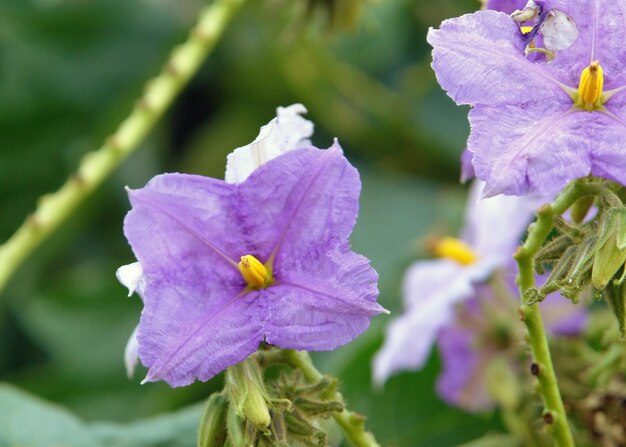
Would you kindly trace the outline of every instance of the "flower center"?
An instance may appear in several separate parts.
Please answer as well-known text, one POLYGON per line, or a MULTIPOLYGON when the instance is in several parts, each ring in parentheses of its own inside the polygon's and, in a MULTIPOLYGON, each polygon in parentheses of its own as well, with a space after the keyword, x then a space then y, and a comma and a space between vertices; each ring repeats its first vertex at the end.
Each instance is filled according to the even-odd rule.
POLYGON ((241 260, 238 265, 240 271, 248 286, 253 289, 257 289, 264 288, 272 284, 273 281, 272 272, 255 257, 251 255, 246 255, 241 257, 241 260))
POLYGON ((470 265, 476 262, 478 258, 470 246, 458 239, 450 237, 445 237, 438 240, 434 243, 432 248, 435 255, 441 258, 446 258, 451 259, 463 265, 470 265))
POLYGON ((590 111, 599 109, 602 105, 603 101, 602 97, 604 80, 602 67, 598 61, 594 61, 587 67, 581 73, 577 96, 575 102, 577 107, 590 111))

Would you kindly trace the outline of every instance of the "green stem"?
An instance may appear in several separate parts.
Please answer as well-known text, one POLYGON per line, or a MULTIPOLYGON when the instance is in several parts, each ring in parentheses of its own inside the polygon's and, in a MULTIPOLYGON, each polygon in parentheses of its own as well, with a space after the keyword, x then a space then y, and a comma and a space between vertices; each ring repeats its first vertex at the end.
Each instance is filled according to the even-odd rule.
POLYGON ((219 40, 231 18, 245 0, 217 0, 200 12, 198 22, 191 31, 186 42, 174 49, 160 74, 149 82, 142 97, 138 101, 130 114, 98 150, 86 154, 77 170, 58 191, 39 198, 37 209, 25 221, 12 237, 0 247, 0 293, 11 276, 32 251, 58 228, 85 199, 94 190, 119 166, 121 162, 135 150, 176 98, 178 94, 198 70, 200 66, 219 40))
MULTIPOLYGON (((269 351, 260 351, 257 353, 258 359, 261 364, 284 363, 301 371, 304 377, 308 382, 313 383, 319 382, 323 378, 323 374, 319 372, 313 364, 311 359, 306 351, 284 350, 273 350, 269 351)), ((372 434, 366 431, 364 423, 366 417, 345 409, 341 412, 337 414, 333 417, 342 429, 346 437, 354 447, 380 447, 372 434)), ((337 392, 336 399, 343 402, 343 397, 337 392)))
POLYGON ((526 305, 525 295, 527 291, 535 286, 534 258, 552 229, 554 216, 563 214, 578 198, 592 192, 593 187, 584 180, 578 180, 570 183, 551 205, 545 205, 539 209, 536 221, 529 228, 528 236, 523 246, 519 248, 515 255, 519 268, 518 284, 520 289, 521 301, 520 314, 526 327, 534 361, 539 366, 539 390, 546 407, 545 414, 551 415, 546 420, 552 419, 552 435, 558 447, 569 447, 575 445, 561 397, 550 353, 548 342, 541 315, 538 305, 526 305))

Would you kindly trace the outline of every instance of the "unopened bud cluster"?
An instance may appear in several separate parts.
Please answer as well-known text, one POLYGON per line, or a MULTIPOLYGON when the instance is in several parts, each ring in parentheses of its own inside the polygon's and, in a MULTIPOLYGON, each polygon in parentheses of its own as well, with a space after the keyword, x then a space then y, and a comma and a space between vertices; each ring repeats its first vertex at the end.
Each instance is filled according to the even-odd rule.
POLYGON ((542 287, 528 290, 524 300, 529 305, 542 300, 550 293, 558 291, 565 297, 576 303, 583 292, 593 286, 595 296, 604 298, 617 318, 622 337, 626 336, 626 314, 625 310, 626 288, 624 281, 626 277, 626 207, 622 202, 622 197, 626 197, 626 191, 623 187, 607 182, 596 182, 598 195, 585 195, 578 199, 570 209, 570 219, 566 220, 560 216, 554 217, 554 226, 557 231, 553 238, 543 246, 535 258, 535 270, 541 274, 549 270, 548 278, 542 287), (591 218, 585 218, 593 207, 597 214, 591 218))

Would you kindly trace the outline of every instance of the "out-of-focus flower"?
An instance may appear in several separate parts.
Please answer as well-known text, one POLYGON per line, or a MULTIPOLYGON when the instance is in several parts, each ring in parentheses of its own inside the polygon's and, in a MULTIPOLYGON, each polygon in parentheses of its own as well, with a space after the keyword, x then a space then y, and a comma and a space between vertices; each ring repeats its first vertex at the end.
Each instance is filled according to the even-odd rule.
POLYGON ((291 150, 259 167, 243 181, 233 184, 214 179, 184 174, 166 174, 155 177, 142 189, 128 191, 133 208, 125 219, 124 231, 143 271, 140 290, 144 306, 137 334, 139 358, 149 370, 145 381, 164 380, 173 386, 187 385, 196 379, 207 380, 225 368, 239 362, 255 351, 262 341, 285 348, 313 350, 329 350, 349 341, 366 329, 372 316, 385 311, 377 302, 377 275, 366 258, 349 250, 348 238, 357 217, 360 183, 358 173, 344 157, 336 142, 330 149, 322 150, 312 147, 291 150))
POLYGON ((439 240, 433 248, 440 259, 416 262, 410 267, 405 276, 403 294, 406 313, 392 321, 387 328, 385 344, 374 359, 374 379, 379 385, 395 372, 408 369, 415 370, 422 367, 441 329, 454 320, 454 309, 456 304, 474 296, 474 285, 486 281, 497 268, 507 266, 510 262, 512 254, 541 199, 526 197, 511 197, 501 196, 480 200, 484 183, 476 181, 472 186, 466 218, 466 224, 460 239, 446 238, 439 240))
POLYGON ((623 142, 626 138, 626 63, 626 12, 624 6, 615 0, 567 2, 555 0, 543 3, 538 31, 543 33, 544 50, 554 58, 548 64, 546 59, 526 58, 525 53, 533 36, 522 33, 520 24, 504 13, 487 10, 444 21, 439 29, 429 31, 428 40, 433 47, 433 66, 440 84, 457 103, 474 106, 470 112, 471 133, 468 146, 477 177, 486 181, 485 196, 491 196, 501 193, 519 195, 531 192, 553 193, 573 179, 591 174, 626 183, 626 159, 623 155, 623 142))
MULTIPOLYGON (((473 298, 461 304, 456 310, 456 319, 440 331, 437 342, 442 364, 442 371, 437 380, 437 391, 444 401, 472 412, 489 410, 495 403, 490 391, 489 381, 490 377, 489 370, 497 359, 506 361, 512 370, 521 370, 525 364, 525 356, 519 356, 523 348, 524 326, 516 323, 519 299, 516 293, 512 292, 507 296, 498 295, 487 285, 475 286, 473 298)), ((580 333, 585 326, 587 314, 583 305, 575 305, 560 296, 549 296, 540 305, 547 329, 551 334, 568 336, 580 333)), ((513 268, 509 270, 509 274, 503 286, 515 291, 513 268)))

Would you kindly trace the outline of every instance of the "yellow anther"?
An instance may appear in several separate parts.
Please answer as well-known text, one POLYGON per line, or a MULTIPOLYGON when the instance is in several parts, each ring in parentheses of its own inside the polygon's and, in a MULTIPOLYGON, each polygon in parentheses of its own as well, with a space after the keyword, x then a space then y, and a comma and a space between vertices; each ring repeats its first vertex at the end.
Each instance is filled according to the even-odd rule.
POLYGON ((438 257, 451 259, 463 265, 469 265, 477 261, 477 256, 471 248, 464 242, 458 239, 449 237, 445 237, 436 241, 433 245, 433 252, 438 257))
POLYGON ((533 29, 533 26, 522 26, 520 27, 522 34, 526 34, 530 33, 533 29))
POLYGON ((594 61, 587 67, 581 73, 577 99, 576 100, 576 105, 589 111, 596 109, 602 106, 602 102, 603 84, 604 80, 602 67, 598 61, 594 61))
POLYGON ((272 283, 272 277, 270 271, 255 257, 251 255, 246 255, 241 257, 241 260, 238 265, 241 273, 248 286, 254 289, 264 288, 272 283))

